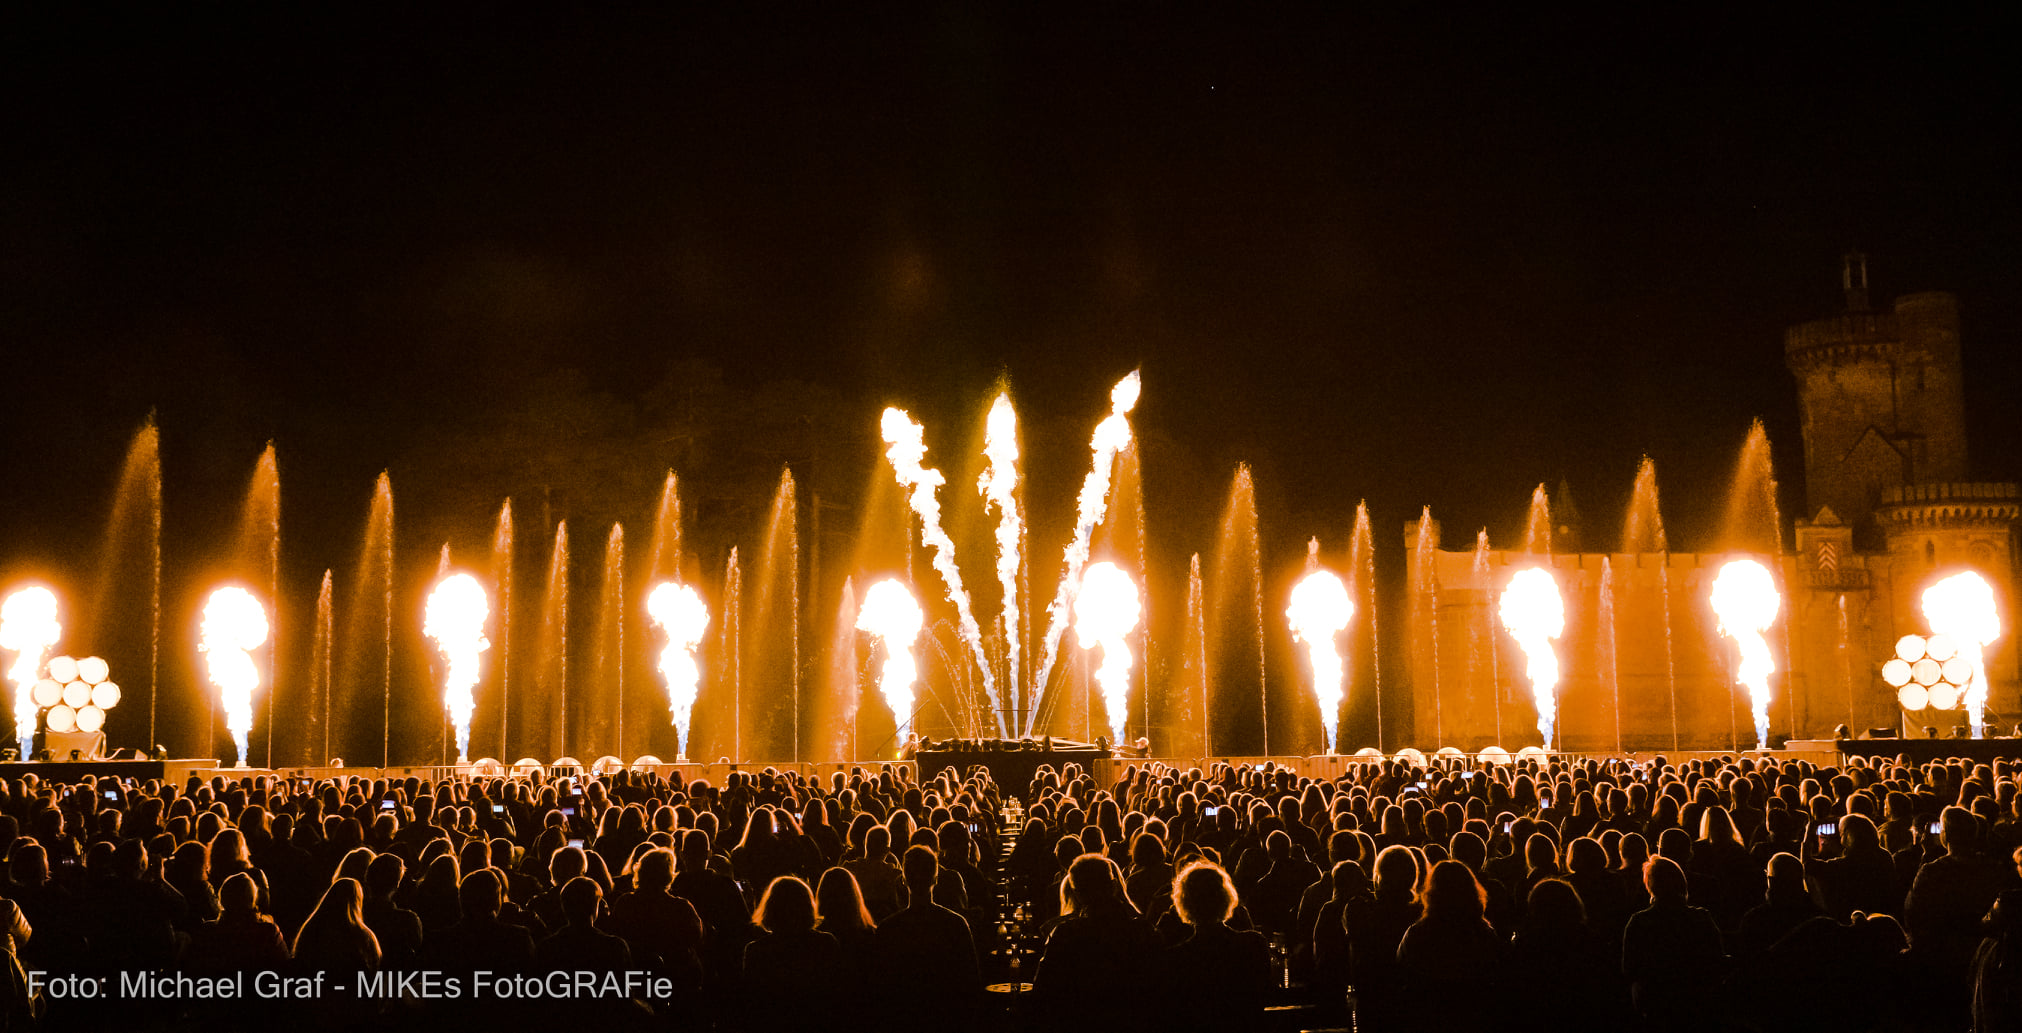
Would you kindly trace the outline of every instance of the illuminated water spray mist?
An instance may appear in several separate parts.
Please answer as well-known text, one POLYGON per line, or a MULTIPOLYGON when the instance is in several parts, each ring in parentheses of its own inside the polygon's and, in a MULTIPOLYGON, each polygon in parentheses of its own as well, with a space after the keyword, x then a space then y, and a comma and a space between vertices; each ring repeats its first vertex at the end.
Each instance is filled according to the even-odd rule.
POLYGON ((1043 695, 1050 678, 1071 608, 1078 593, 1089 556, 1093 531, 1104 520, 1115 455, 1130 444, 1132 433, 1128 418, 1138 399, 1141 385, 1135 370, 1112 387, 1112 413, 1097 426, 1091 442, 1092 464, 1079 496, 1077 523, 1064 557, 1064 571, 1056 596, 1050 607, 1040 666, 1036 674, 1036 692, 1043 695))
POLYGON ((649 616, 669 636, 658 665, 666 684, 672 721, 677 731, 679 760, 686 762, 690 741, 691 720, 701 673, 695 654, 710 621, 709 609, 693 587, 673 582, 662 582, 653 588, 646 603, 649 616))
POLYGON ((1950 636, 1956 641, 1960 656, 1970 660, 1972 672, 1963 697, 1974 738, 1983 737, 1988 688, 1983 655, 1985 646, 2000 637, 2002 629, 1993 591, 1988 582, 1976 573, 1964 572, 1943 579, 1925 589, 1921 605, 1933 634, 1950 636))
POLYGON ((212 592, 203 610, 199 651, 207 656, 207 675, 219 689, 228 729, 234 741, 238 767, 247 767, 248 739, 253 719, 252 694, 260 685, 261 673, 250 652, 265 643, 269 632, 268 618, 260 601, 244 588, 226 587, 212 592))
POLYGON ((912 653, 923 625, 923 614, 915 599, 900 581, 888 578, 873 585, 866 593, 858 614, 856 627, 877 637, 885 647, 886 657, 879 676, 880 691, 892 713, 897 727, 896 735, 903 737, 912 721, 913 686, 918 677, 918 669, 912 653))
POLYGON ((1531 567, 1516 572, 1500 597, 1499 614, 1504 628, 1515 638, 1527 659, 1526 674, 1531 682, 1538 715, 1538 726, 1546 749, 1552 749, 1556 712, 1555 690, 1560 676, 1559 662, 1551 643, 1563 633, 1565 620, 1563 602, 1553 575, 1543 568, 1531 567))
POLYGON ((921 519, 923 540, 933 549, 932 564, 942 578, 957 609, 961 637, 969 647, 981 673, 988 703, 999 734, 1004 735, 1003 714, 999 701, 994 672, 983 646, 980 632, 956 562, 954 544, 942 528, 936 491, 946 480, 938 471, 921 466, 926 452, 922 427, 903 410, 888 407, 882 415, 882 435, 888 446, 887 455, 901 484, 907 488, 910 506, 921 519))
POLYGON ((1081 589, 1074 602, 1076 636, 1084 649, 1101 647, 1103 658, 1094 676, 1102 692, 1114 743, 1121 744, 1125 739, 1130 679, 1134 658, 1127 638, 1140 621, 1141 609, 1137 588, 1129 575, 1111 563, 1103 562, 1089 567, 1083 575, 1081 589))
POLYGON ((1776 619, 1781 603, 1771 572, 1759 562, 1744 559, 1723 564, 1712 586, 1711 605, 1719 619, 1719 631, 1735 640, 1741 657, 1734 678, 1748 688, 1758 749, 1768 749, 1770 679, 1776 668, 1765 633, 1776 619))
POLYGON ((439 581, 426 602, 423 633, 435 641, 445 660, 444 701, 456 732, 459 764, 468 762, 471 721, 475 706, 473 690, 479 679, 480 655, 491 647, 484 630, 489 616, 489 602, 484 588, 469 574, 453 574, 439 581))
POLYGON ((44 658, 61 636, 56 596, 47 588, 33 587, 11 593, 0 607, 0 648, 16 651, 16 658, 7 675, 15 686, 14 708, 19 758, 24 760, 30 757, 39 708, 33 698, 33 689, 39 678, 44 658))
POLYGON ((1007 677, 1015 684, 1021 672, 1020 617, 1018 586, 1024 530, 1016 498, 1019 454, 1016 413, 1007 394, 999 394, 990 411, 986 425, 985 454, 989 464, 977 487, 986 501, 985 512, 994 505, 999 514, 996 538, 998 551, 996 569, 1002 593, 1000 620, 1005 644, 1007 677))
POLYGON ((1341 579, 1326 570, 1313 570, 1294 587, 1286 613, 1294 640, 1306 644, 1313 676, 1313 690, 1320 709, 1324 752, 1331 754, 1336 750, 1339 715, 1344 692, 1345 668, 1336 640, 1354 616, 1355 608, 1341 579))

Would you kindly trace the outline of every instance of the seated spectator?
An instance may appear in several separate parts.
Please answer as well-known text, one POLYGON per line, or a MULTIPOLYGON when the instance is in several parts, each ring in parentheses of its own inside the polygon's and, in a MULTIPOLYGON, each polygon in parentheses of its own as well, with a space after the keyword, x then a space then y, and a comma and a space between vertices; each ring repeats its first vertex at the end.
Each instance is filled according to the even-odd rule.
POLYGON ((1426 1018, 1438 1027, 1467 1028, 1490 1023, 1494 1016, 1489 1004, 1500 992, 1499 974, 1503 942, 1484 918, 1487 893, 1464 863, 1448 860, 1433 866, 1423 898, 1424 915, 1407 930, 1398 948, 1398 964, 1408 993, 1418 1001, 1426 1018))
POLYGON ((910 1002, 907 1007, 887 1010, 884 1015, 891 1028, 929 1030, 965 1028, 975 1011, 981 982, 974 942, 966 919, 930 899, 939 868, 933 849, 915 845, 904 856, 904 875, 913 902, 877 925, 876 942, 884 968, 881 980, 887 1002, 910 1002))
POLYGON ((743 991, 750 1006, 744 1015, 749 1029, 759 1033, 805 1029, 810 1015, 818 1014, 830 1007, 837 995, 852 990, 843 983, 840 947, 835 937, 817 929, 813 893, 804 881, 794 876, 781 876, 769 885, 752 920, 764 932, 745 947, 743 991))
POLYGON ((1197 861, 1184 868, 1174 880, 1171 894, 1172 908, 1190 929, 1186 939, 1162 952, 1155 970, 1161 982, 1154 999, 1158 1006, 1154 1029, 1206 1033, 1254 1028, 1260 1021, 1271 974, 1268 944, 1259 932, 1232 930, 1226 923, 1237 907, 1236 887, 1225 871, 1211 862, 1197 861))
POLYGON ((1706 991, 1723 977, 1727 963, 1720 932, 1709 911, 1689 904, 1690 891, 1683 869, 1671 858, 1659 856, 1646 861, 1644 875, 1651 906, 1630 917, 1623 934, 1622 972, 1630 984, 1633 1006, 1647 1028, 1655 1030, 1703 1030, 1711 1020, 1712 1007, 1706 991))

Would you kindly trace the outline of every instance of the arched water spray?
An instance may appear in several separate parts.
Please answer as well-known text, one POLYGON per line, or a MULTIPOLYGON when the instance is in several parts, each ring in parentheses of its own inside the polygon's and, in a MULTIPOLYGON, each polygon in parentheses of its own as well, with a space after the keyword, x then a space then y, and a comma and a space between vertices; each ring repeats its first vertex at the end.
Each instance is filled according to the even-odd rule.
POLYGON ((920 520, 922 540, 932 549, 932 562, 957 610, 960 638, 969 649, 982 676, 985 691, 999 736, 1005 734, 993 667, 983 647, 980 628, 972 612, 970 598, 964 589, 953 543, 942 527, 937 490, 946 480, 937 470, 922 466, 926 451, 922 427, 903 410, 887 407, 882 418, 882 434, 888 446, 886 454, 901 484, 906 487, 910 506, 920 520))
POLYGON ((1681 742, 1678 688, 1671 606, 1669 544, 1661 513, 1654 461, 1646 456, 1639 466, 1625 523, 1623 547, 1628 552, 1639 555, 1657 553, 1661 627, 1663 635, 1663 653, 1671 732, 1671 747, 1674 752, 1680 748, 1681 742))
POLYGON ((94 587, 86 605, 73 605, 76 615, 72 622, 82 641, 105 644, 99 648, 121 668, 121 657, 136 656, 146 665, 148 705, 147 742, 150 747, 161 740, 157 725, 162 575, 161 558, 162 491, 160 461, 160 438, 155 414, 151 411, 129 444, 101 551, 94 587), (132 642, 127 636, 130 631, 145 631, 145 642, 132 642))
POLYGON ((1202 579, 1200 554, 1191 555, 1189 566, 1185 641, 1183 645, 1183 676, 1176 692, 1187 704, 1198 724, 1199 748, 1202 756, 1212 755, 1213 742, 1209 719, 1207 642, 1204 588, 1202 579))
POLYGON ((1140 393, 1139 375, 1135 370, 1112 387, 1110 414, 1096 428, 1091 444, 1092 466, 1084 481, 1078 501, 1076 524, 1063 558, 1063 574, 1048 615, 1040 665, 1035 676, 1035 715, 1049 686, 1061 638, 1068 622, 1071 606, 1090 553, 1093 533, 1106 514, 1110 483, 1117 453, 1130 443, 1132 433, 1127 415, 1133 410, 1140 393))
MULTIPOLYGON (((1481 607, 1481 623, 1468 632, 1469 648, 1470 684, 1480 684, 1481 668, 1486 668, 1485 675, 1491 691, 1494 723, 1494 742, 1499 745, 1504 742, 1503 719, 1503 689, 1500 681, 1495 614, 1487 607, 1481 607)), ((1475 583, 1486 596, 1493 588, 1490 540, 1485 527, 1477 532, 1472 571, 1475 583)))
POLYGON ((592 752, 609 751, 621 757, 629 756, 624 739, 625 702, 625 613, 628 602, 625 586, 625 538, 622 524, 614 521, 607 536, 598 620, 600 625, 597 643, 598 696, 607 688, 611 696, 596 701, 590 722, 592 752))
POLYGON ((1444 743, 1442 686, 1439 669, 1439 586, 1436 566, 1439 532, 1428 505, 1424 507, 1416 528, 1413 544, 1414 582, 1410 589, 1415 611, 1413 621, 1414 628, 1424 627, 1430 647, 1430 662, 1424 665, 1430 676, 1434 716, 1434 743, 1444 743))

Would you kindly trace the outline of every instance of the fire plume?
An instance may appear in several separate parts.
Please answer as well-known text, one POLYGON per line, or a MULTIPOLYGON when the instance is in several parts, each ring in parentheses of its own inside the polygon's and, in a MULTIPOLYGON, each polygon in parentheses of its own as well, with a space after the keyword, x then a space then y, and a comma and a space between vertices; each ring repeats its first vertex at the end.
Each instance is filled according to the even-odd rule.
POLYGON ((248 739, 253 724, 252 693, 261 685, 261 673, 250 652, 265 643, 269 633, 268 617, 260 601, 243 587, 227 587, 212 592, 203 610, 199 651, 207 655, 207 673, 211 681, 218 686, 228 728, 237 752, 237 766, 247 765, 248 739))
POLYGON ((1928 587, 1922 596, 1922 606, 1926 619, 1934 634, 1950 636, 1957 643, 1959 654, 1970 661, 1972 674, 1965 691, 1964 701, 1974 738, 1983 737, 1988 690, 1983 648, 2002 635, 2002 627, 1993 589, 1981 575, 1969 571, 1947 577, 1928 587))
POLYGON ((443 578, 432 591, 426 603, 423 633, 435 641, 445 659, 444 700, 456 731, 459 764, 468 762, 471 718, 475 707, 473 691, 479 679, 480 655, 491 647, 484 632, 489 615, 489 602, 485 590, 472 575, 459 573, 443 578))
POLYGON ((1719 631, 1735 640, 1741 657, 1734 675, 1749 691, 1758 749, 1768 749, 1770 678, 1776 666, 1765 634, 1778 615, 1781 600, 1770 571, 1757 561, 1744 559, 1723 564, 1712 586, 1711 605, 1719 619, 1719 631))
POLYGON ((1526 675, 1531 682, 1538 716, 1537 724, 1547 750, 1552 747, 1556 715, 1555 689, 1560 677, 1559 661, 1551 643, 1563 634, 1565 619, 1563 602, 1555 579, 1549 571, 1539 566, 1517 571, 1501 595, 1499 609, 1500 621, 1526 654, 1526 675))
POLYGON ((913 686, 918 677, 918 669, 912 653, 923 625, 923 613, 912 595, 900 581, 888 578, 873 584, 866 593, 859 611, 856 627, 877 637, 885 646, 886 656, 879 678, 880 691, 892 712, 900 735, 910 727, 913 702, 913 686))
POLYGON ((1286 613, 1294 640, 1305 644, 1313 675, 1313 689, 1321 714, 1324 752, 1335 752, 1340 708, 1344 693, 1345 666, 1335 639, 1353 619, 1355 608, 1339 576, 1324 570, 1316 570, 1307 575, 1294 587, 1286 613))
POLYGON ((709 609, 693 587, 673 582, 663 582, 653 588, 647 600, 648 615, 668 634, 667 643, 660 656, 658 667, 666 683, 672 722, 676 725, 680 755, 685 758, 689 749, 692 711, 697 698, 700 675, 696 654, 710 620, 709 609))
POLYGON ((1138 626, 1141 610, 1137 587, 1126 572, 1110 563, 1102 562, 1087 568, 1074 605, 1077 637, 1083 649, 1101 647, 1103 660, 1094 675, 1103 695, 1114 743, 1124 742, 1131 670, 1134 661, 1127 635, 1138 626))

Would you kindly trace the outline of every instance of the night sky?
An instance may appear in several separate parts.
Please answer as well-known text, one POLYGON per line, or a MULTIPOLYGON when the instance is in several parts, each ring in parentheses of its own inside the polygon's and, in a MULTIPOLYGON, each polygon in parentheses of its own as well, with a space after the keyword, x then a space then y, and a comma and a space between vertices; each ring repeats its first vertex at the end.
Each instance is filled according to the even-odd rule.
POLYGON ((306 16, 245 5, 185 5, 150 22, 113 9, 5 15, 6 160, 0 162, 0 337, 5 350, 0 571, 75 577, 97 560, 127 442, 153 409, 162 428, 171 562, 193 571, 223 547, 260 449, 278 443, 291 584, 355 564, 373 477, 390 467, 411 548, 479 547, 503 496, 590 524, 644 518, 662 470, 682 472, 701 552, 752 540, 781 463, 847 515, 877 472, 876 411, 901 403, 927 423, 931 459, 967 471, 992 386, 1006 376, 1026 420, 1031 519, 1059 535, 1111 382, 1138 366, 1153 543, 1176 562, 1205 550, 1235 463, 1255 466, 1267 549, 1294 556, 1311 533, 1340 548, 1358 498, 1371 501, 1381 547, 1401 552, 1401 522, 1429 502, 1454 543, 1480 525, 1509 542, 1534 483, 1569 484, 1593 547, 1612 548, 1638 459, 1655 457, 1675 547, 1713 549, 1728 479, 1751 418, 1766 420, 1791 507, 1802 497, 1795 394, 1780 351, 1784 326, 1837 311, 1840 254, 1867 251, 1877 299, 1933 288, 1961 295, 1974 467, 1985 478, 2022 477, 2012 404, 2022 386, 2018 110, 2006 35, 1963 14, 1927 21, 1617 9, 1401 12, 1364 5, 872 5, 718 4, 595 18, 465 7, 306 16))

